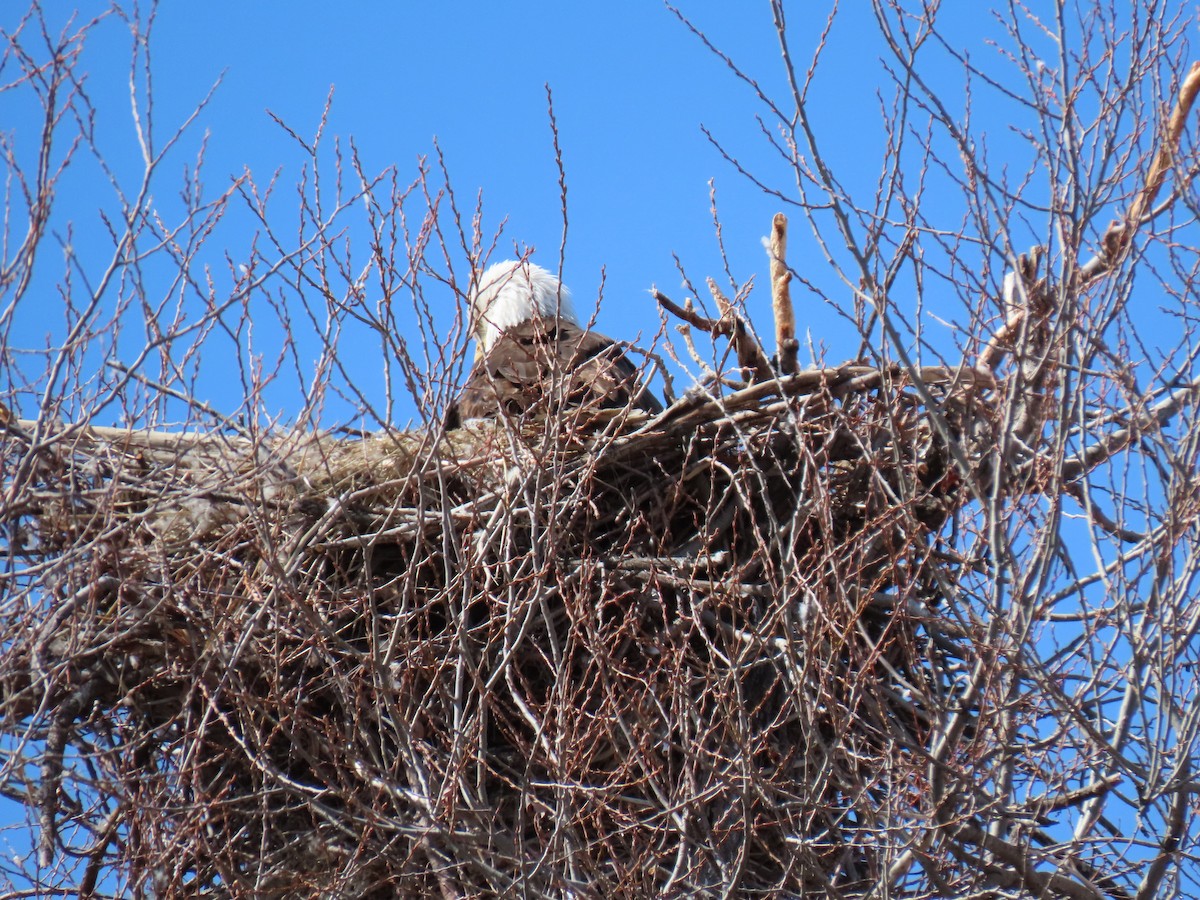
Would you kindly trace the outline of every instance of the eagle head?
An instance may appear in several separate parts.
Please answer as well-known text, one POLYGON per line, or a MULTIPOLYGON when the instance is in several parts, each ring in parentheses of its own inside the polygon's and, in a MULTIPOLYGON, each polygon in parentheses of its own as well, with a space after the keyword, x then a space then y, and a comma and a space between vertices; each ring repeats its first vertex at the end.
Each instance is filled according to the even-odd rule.
POLYGON ((490 350, 502 332, 527 320, 540 317, 558 317, 578 326, 569 290, 551 272, 526 260, 506 260, 493 265, 483 272, 470 294, 473 328, 477 342, 476 357, 481 358, 490 350))

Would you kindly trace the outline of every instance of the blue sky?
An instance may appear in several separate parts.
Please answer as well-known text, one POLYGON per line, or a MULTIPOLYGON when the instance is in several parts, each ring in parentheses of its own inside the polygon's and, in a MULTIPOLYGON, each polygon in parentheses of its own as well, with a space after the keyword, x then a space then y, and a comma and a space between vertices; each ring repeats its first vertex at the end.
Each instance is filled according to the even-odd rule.
MULTIPOLYGON (((200 5, 165 4, 154 21, 152 43, 154 126, 160 140, 182 122, 220 76, 224 80, 194 126, 173 151, 157 184, 154 201, 167 211, 206 134, 204 187, 213 196, 246 170, 262 185, 276 172, 286 192, 274 202, 284 217, 304 161, 268 111, 308 138, 314 133, 331 88, 335 94, 325 138, 353 139, 369 173, 395 166, 401 180, 413 178, 419 160, 441 147, 460 205, 469 210, 482 191, 484 235, 505 225, 496 258, 513 255, 513 247, 535 247, 535 260, 555 270, 564 225, 545 88, 552 91, 569 195, 564 278, 586 316, 606 283, 596 328, 615 337, 651 339, 660 321, 647 290, 654 284, 679 301, 685 294, 674 259, 676 254, 699 289, 709 274, 726 284, 711 215, 710 182, 715 188, 734 280, 758 279, 749 307, 758 326, 770 332, 766 257, 760 242, 781 204, 737 172, 706 139, 702 125, 773 186, 788 192, 792 176, 759 132, 764 105, 665 5, 645 0, 601 4, 381 3, 217 2, 200 5)), ((866 4, 848 4, 834 26, 810 102, 825 150, 843 184, 871 196, 884 151, 877 92, 890 90, 866 4)), ((83 63, 103 150, 119 177, 135 185, 140 162, 129 110, 129 33, 126 23, 112 16, 91 33, 83 63)), ((786 81, 768 4, 683 2, 680 11, 774 96, 786 96, 786 81)), ((86 260, 93 251, 98 266, 110 245, 97 210, 113 211, 113 192, 92 161, 80 156, 58 192, 54 228, 86 260)), ((796 288, 801 326, 834 360, 857 353, 855 335, 832 307, 796 288)), ((796 215, 789 257, 835 304, 848 304, 849 291, 830 272, 796 215)), ((232 216, 206 247, 215 271, 246 257, 253 230, 232 216)), ((804 67, 825 23, 823 10, 789 23, 797 66, 804 67)), ((27 153, 41 113, 10 99, 6 126, 27 153)), ((46 343, 47 316, 40 310, 18 321, 17 343, 34 347, 46 343)), ((225 398, 220 364, 202 399, 219 409, 235 403, 240 384, 225 398)), ((376 359, 350 359, 351 375, 365 385, 380 372, 376 359)), ((963 19, 972 43, 988 55, 986 20, 963 19)), ((61 274, 61 261, 45 253, 38 269, 49 287, 61 274)), ((284 390, 271 398, 272 410, 287 420, 295 400, 284 390)), ((416 416, 412 403, 401 402, 389 414, 398 424, 416 416)), ((48 22, 65 22, 69 4, 48 7, 48 22)), ((451 310, 456 300, 448 289, 433 300, 451 310)), ((107 7, 81 3, 80 20, 107 7)), ((0 24, 13 28, 16 7, 9 7, 0 24)), ((117 355, 127 358, 139 348, 126 345, 117 355)), ((945 86, 953 96, 958 75, 945 86)))

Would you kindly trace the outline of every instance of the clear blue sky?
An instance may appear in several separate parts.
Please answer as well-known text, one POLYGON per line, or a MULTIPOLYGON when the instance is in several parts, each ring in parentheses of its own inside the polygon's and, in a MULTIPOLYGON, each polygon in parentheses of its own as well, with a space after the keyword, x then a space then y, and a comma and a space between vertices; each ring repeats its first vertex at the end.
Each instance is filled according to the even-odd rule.
MULTIPOLYGON (((616 337, 650 339, 659 325, 651 284, 680 301, 685 293, 672 256, 677 253, 700 290, 707 274, 724 281, 710 210, 709 182, 715 183, 734 279, 758 278, 751 309, 760 327, 770 332, 766 258, 760 242, 780 204, 736 172, 704 137, 702 124, 773 185, 788 191, 792 177, 758 131, 763 105, 667 8, 652 0, 618 0, 602 4, 390 3, 216 2, 163 5, 152 30, 155 124, 160 141, 182 121, 222 72, 225 79, 197 124, 172 153, 154 199, 168 209, 207 131, 205 187, 214 196, 246 168, 263 184, 279 169, 282 189, 275 206, 285 218, 304 159, 266 112, 274 112, 304 137, 312 136, 331 87, 335 93, 327 137, 352 137, 370 173, 394 164, 402 181, 413 177, 418 159, 442 148, 460 204, 468 208, 482 190, 485 235, 507 221, 498 257, 511 256, 513 245, 536 247, 535 261, 556 269, 563 224, 545 86, 552 87, 568 187, 569 222, 564 277, 584 314, 591 313, 604 269, 606 282, 597 328, 616 337)), ((827 154, 844 184, 870 198, 884 156, 877 90, 890 91, 866 4, 847 4, 832 32, 810 104, 827 154)), ((103 149, 119 175, 132 186, 139 171, 128 100, 129 40, 127 24, 112 16, 92 34, 82 63, 103 149)), ((774 95, 786 97, 786 83, 768 3, 690 2, 681 11, 774 95)), ((80 156, 58 192, 54 229, 61 236, 72 223, 72 245, 83 257, 110 248, 97 211, 113 209, 111 191, 90 159, 80 156)), ((831 308, 796 289, 801 324, 835 361, 857 353, 855 335, 831 308)), ((840 303, 849 304, 849 291, 835 280, 796 215, 789 259, 840 303)), ((789 24, 797 66, 804 68, 824 24, 824 11, 802 16, 796 6, 789 24)), ((207 246, 215 271, 246 256, 252 233, 244 227, 221 230, 207 246)), ((38 109, 11 99, 0 120, 27 154, 39 123, 38 109)), ((18 319, 17 343, 42 346, 53 310, 18 319)), ((964 16, 961 26, 977 52, 990 55, 987 20, 964 16)), ((352 376, 366 384, 380 372, 377 354, 350 361, 352 376)), ((61 258, 44 252, 39 271, 47 288, 61 275, 61 258)), ((205 383, 203 399, 218 409, 229 405, 218 377, 205 383)), ((65 22, 71 3, 47 4, 49 22, 65 22)), ((12 28, 20 3, 0 11, 0 25, 12 28)), ((282 391, 270 401, 286 420, 290 396, 282 391)), ((400 403, 392 415, 401 424, 416 412, 400 403)), ((81 18, 104 9, 105 3, 83 4, 81 18)), ((960 74, 946 82, 953 95, 960 74)))

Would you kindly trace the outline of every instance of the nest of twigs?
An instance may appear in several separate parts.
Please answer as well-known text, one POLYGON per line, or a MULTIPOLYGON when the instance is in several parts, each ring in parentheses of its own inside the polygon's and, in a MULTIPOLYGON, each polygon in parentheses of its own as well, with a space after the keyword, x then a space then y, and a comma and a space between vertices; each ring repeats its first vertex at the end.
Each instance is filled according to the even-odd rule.
MULTIPOLYGON (((847 366, 772 379, 732 393, 696 392, 655 418, 619 411, 584 422, 562 415, 351 439, 286 434, 260 438, 65 429, 53 438, 9 423, 6 461, 29 502, 8 515, 23 555, 43 560, 28 605, 5 612, 2 686, 7 725, 46 743, 35 778, 42 855, 81 853, 85 882, 115 871, 135 892, 175 896, 491 896, 521 888, 534 896, 688 895, 731 888, 742 895, 860 891, 881 882, 913 823, 945 819, 948 811, 928 809, 929 735, 951 714, 963 719, 963 754, 987 723, 960 690, 961 663, 974 657, 976 636, 942 608, 955 568, 944 526, 971 495, 947 445, 983 446, 990 426, 972 373, 948 373, 916 390, 901 370, 847 366)), ((950 814, 970 816, 971 797, 950 814)))
MULTIPOLYGON (((744 386, 735 389, 720 375, 658 414, 551 409, 530 417, 353 438, 320 435, 134 432, 13 419, 0 407, 8 567, 0 577, 0 702, 3 706, 4 792, 29 806, 39 831, 36 881, 55 893, 283 897, 997 896, 1122 897, 1123 850, 1089 855, 1045 830, 1044 815, 1112 789, 1117 775, 1074 784, 1074 748, 1041 754, 1048 721, 1025 698, 1020 642, 998 640, 999 591, 973 603, 968 582, 996 577, 988 554, 1003 551, 1008 500, 1082 490, 1074 481, 1177 413, 1194 385, 1100 423, 1098 438, 1070 461, 1041 452, 1056 399, 1060 351, 1071 330, 1056 317, 1121 266, 1171 167, 1200 79, 1193 66, 1140 193, 1103 236, 1101 251, 1055 286, 1041 246, 1012 260, 999 300, 1007 318, 963 368, 855 365, 799 373, 782 216, 776 216, 769 246, 777 354, 770 359, 733 306, 711 283, 719 319, 657 299, 690 327, 729 339, 744 386)), ((1178 850, 1188 802, 1181 792, 1173 833, 1151 870, 1178 850)), ((1099 727, 1067 700, 1074 728, 1099 727)), ((906 359, 898 336, 887 331, 886 350, 906 359)), ((1101 527, 1128 536, 1088 505, 1101 527)))

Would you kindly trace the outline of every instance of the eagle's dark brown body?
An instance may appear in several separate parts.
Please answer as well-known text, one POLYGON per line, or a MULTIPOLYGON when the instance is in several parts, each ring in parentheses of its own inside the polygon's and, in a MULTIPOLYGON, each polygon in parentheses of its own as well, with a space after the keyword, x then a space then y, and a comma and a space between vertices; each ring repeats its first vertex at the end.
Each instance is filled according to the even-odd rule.
POLYGON ((458 399, 448 408, 446 426, 453 428, 470 418, 543 414, 565 408, 600 409, 630 407, 653 413, 662 412, 661 403, 641 384, 636 367, 610 338, 582 328, 562 317, 538 315, 505 329, 482 358, 477 360, 458 399))

